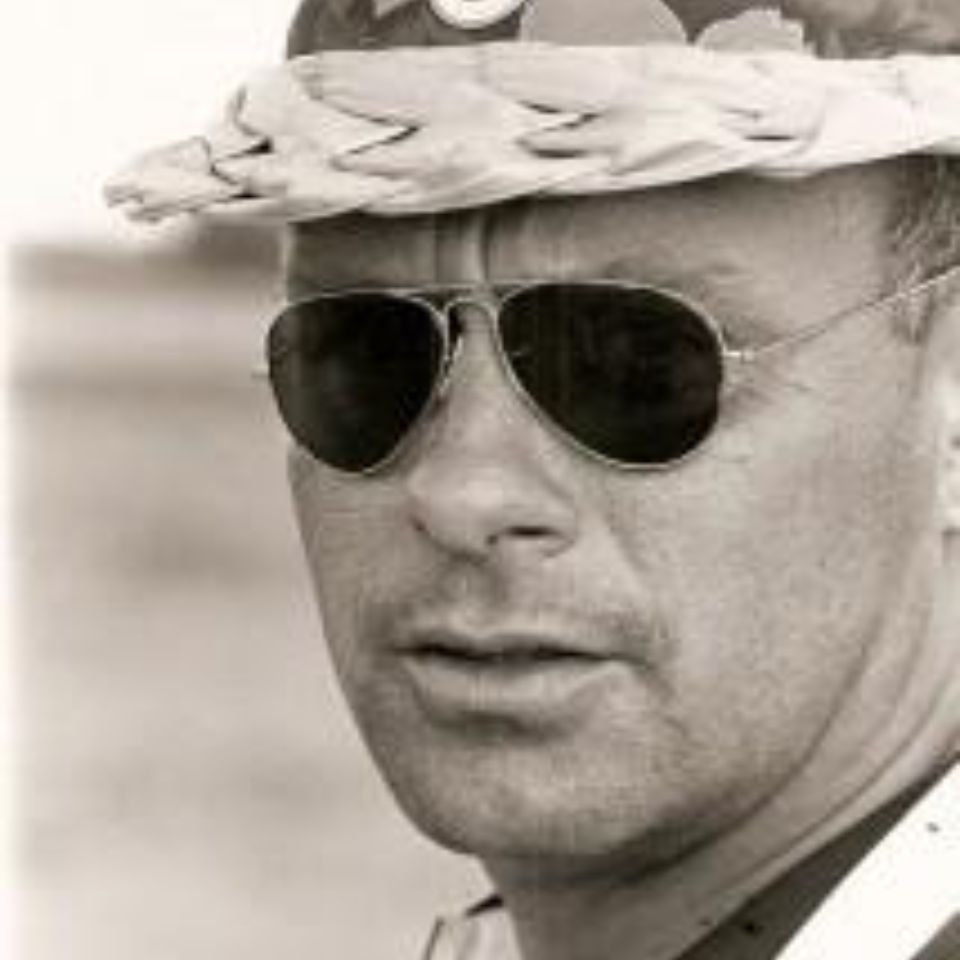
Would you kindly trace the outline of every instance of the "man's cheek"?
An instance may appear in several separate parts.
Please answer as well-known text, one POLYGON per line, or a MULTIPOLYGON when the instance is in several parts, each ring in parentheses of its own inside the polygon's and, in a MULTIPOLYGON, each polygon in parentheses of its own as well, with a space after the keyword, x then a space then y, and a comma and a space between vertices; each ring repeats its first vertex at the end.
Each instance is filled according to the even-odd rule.
POLYGON ((339 597, 346 598, 395 567, 398 556, 405 556, 411 531, 409 523, 405 522, 395 489, 388 484, 336 473, 315 463, 303 452, 291 454, 290 481, 297 523, 311 572, 318 583, 335 582, 343 584, 339 597))
POLYGON ((729 469, 728 484, 714 483, 709 507, 688 491, 684 498, 686 523, 671 523, 672 536, 653 544, 647 534, 644 550, 657 556, 658 601, 667 609, 677 639, 663 674, 676 693, 678 712, 706 737, 720 736, 724 729, 737 730, 761 752, 776 749, 785 729, 793 728, 798 748, 825 722, 864 651, 898 538, 890 535, 898 521, 884 512, 898 491, 862 485, 872 473, 865 458, 833 456, 830 484, 822 480, 823 463, 797 464, 795 454, 790 464, 792 483, 778 464, 758 455, 749 476, 739 483, 729 469))

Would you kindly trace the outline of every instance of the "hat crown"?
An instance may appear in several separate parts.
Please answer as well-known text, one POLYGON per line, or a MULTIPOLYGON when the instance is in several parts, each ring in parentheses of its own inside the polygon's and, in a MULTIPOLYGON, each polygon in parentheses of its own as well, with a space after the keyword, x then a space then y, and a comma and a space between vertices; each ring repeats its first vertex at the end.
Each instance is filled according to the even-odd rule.
POLYGON ((822 54, 834 57, 863 57, 908 52, 960 52, 960 4, 953 0, 592 0, 589 4, 579 0, 303 0, 291 30, 289 48, 292 55, 335 49, 449 45, 509 39, 546 40, 565 44, 604 43, 640 43, 669 39, 708 43, 719 34, 722 46, 794 46, 799 28, 808 44, 822 54))

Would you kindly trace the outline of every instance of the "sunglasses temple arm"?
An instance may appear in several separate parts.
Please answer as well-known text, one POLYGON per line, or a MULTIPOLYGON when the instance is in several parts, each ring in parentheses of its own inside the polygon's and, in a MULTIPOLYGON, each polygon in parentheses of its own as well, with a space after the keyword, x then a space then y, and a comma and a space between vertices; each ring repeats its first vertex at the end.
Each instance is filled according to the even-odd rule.
POLYGON ((726 348, 725 355, 726 360, 738 366, 746 366, 761 358, 775 355, 782 350, 787 350, 813 340, 853 319, 866 319, 886 310, 902 306, 915 296, 934 292, 943 284, 960 276, 960 263, 919 283, 905 287, 877 300, 834 315, 824 321, 772 342, 753 347, 737 348, 726 348))

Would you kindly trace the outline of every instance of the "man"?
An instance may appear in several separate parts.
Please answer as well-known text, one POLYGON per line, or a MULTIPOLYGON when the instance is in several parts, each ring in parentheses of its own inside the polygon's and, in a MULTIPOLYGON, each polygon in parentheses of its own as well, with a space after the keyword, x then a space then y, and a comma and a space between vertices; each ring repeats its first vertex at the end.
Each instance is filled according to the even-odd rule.
MULTIPOLYGON (((840 66, 786 53, 750 61, 655 47, 628 85, 632 54, 518 46, 459 51, 390 52, 299 61, 291 70, 310 97, 276 77, 246 92, 230 136, 149 159, 113 191, 148 216, 211 204, 294 220, 289 256, 290 305, 272 328, 268 354, 280 409, 295 439, 289 461, 295 503, 334 661, 363 734, 400 804, 428 835, 485 863, 498 899, 438 931, 430 957, 543 960, 757 960, 782 957, 960 958, 954 914, 960 905, 955 780, 947 773, 960 739, 960 539, 960 341, 953 214, 960 180, 948 161, 905 155, 953 150, 940 69, 956 68, 952 57, 840 66), (932 880, 930 894, 910 890, 885 914, 870 886, 898 892, 918 872, 932 880), (830 910, 845 896, 848 928, 830 910)), ((294 51, 484 39, 524 30, 522 4, 442 0, 374 13, 363 5, 306 3, 294 26, 294 51)), ((942 51, 955 45, 960 19, 946 7, 888 3, 782 5, 826 51, 942 51)), ((554 42, 578 11, 557 0, 541 0, 539 17, 554 42)), ((719 4, 689 32, 701 34, 728 17, 719 4)), ((678 3, 658 23, 671 30, 689 22, 678 3)))

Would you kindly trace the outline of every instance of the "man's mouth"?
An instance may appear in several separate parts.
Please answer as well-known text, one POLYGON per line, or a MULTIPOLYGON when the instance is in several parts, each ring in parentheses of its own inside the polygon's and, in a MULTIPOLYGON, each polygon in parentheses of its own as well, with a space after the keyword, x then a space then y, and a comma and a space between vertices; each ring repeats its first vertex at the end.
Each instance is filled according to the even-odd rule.
POLYGON ((594 660, 598 658, 577 646, 575 642, 563 641, 557 638, 536 633, 502 632, 487 634, 473 634, 437 631, 428 631, 414 635, 405 646, 406 651, 417 657, 462 659, 480 666, 520 666, 531 663, 573 659, 594 660))
POLYGON ((567 713, 582 701, 585 691, 618 667, 616 658, 589 650, 576 639, 525 631, 504 631, 477 633, 431 629, 409 633, 399 646, 398 652, 417 699, 427 714, 443 720, 462 719, 468 715, 482 715, 541 722, 567 713))

